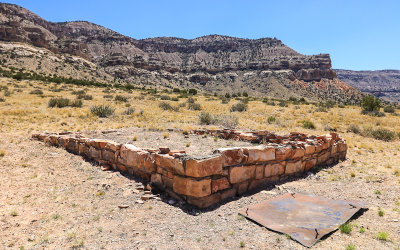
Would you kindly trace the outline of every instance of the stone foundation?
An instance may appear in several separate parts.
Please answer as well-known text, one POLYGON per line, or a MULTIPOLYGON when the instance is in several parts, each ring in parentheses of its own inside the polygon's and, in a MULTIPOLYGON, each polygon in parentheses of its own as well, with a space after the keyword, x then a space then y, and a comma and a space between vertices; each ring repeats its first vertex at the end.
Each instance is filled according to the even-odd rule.
POLYGON ((101 139, 89 139, 76 134, 51 134, 47 133, 33 134, 32 137, 53 146, 63 147, 68 151, 99 163, 104 166, 142 178, 177 199, 183 200, 199 208, 206 208, 225 199, 241 194, 249 190, 253 190, 283 179, 289 176, 298 175, 319 165, 330 165, 346 158, 347 146, 346 142, 335 133, 331 133, 324 136, 309 136, 299 133, 294 133, 284 136, 275 135, 267 131, 244 132, 232 130, 196 130, 191 132, 199 135, 208 134, 226 139, 244 140, 259 143, 259 145, 246 147, 222 148, 215 150, 213 154, 205 157, 195 157, 187 155, 184 151, 171 151, 167 148, 151 149, 142 149, 130 144, 123 144, 101 139))

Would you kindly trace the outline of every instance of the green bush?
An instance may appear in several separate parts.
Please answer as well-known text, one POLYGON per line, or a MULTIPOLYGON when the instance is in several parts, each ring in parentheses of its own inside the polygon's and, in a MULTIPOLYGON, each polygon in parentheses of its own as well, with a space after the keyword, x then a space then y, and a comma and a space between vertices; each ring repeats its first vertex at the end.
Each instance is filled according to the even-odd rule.
POLYGON ((43 91, 39 89, 34 89, 36 90, 33 90, 29 93, 32 94, 39 95, 43 95, 43 91))
POLYGON ((201 112, 199 115, 199 123, 203 125, 207 125, 214 124, 215 122, 215 118, 210 113, 206 112, 201 112))
POLYGON ((389 113, 395 113, 395 110, 393 106, 385 106, 384 108, 384 112, 389 113))
POLYGON ((198 103, 189 103, 188 105, 188 109, 191 110, 201 110, 201 105, 198 103))
POLYGON ((347 128, 347 132, 351 132, 355 134, 359 134, 361 133, 361 129, 356 125, 353 124, 351 125, 347 128))
POLYGON ((127 102, 128 101, 128 97, 123 96, 119 95, 116 95, 115 97, 115 101, 120 102, 127 102))
POLYGON ((309 129, 313 129, 317 128, 315 126, 311 121, 307 120, 303 120, 302 123, 303 128, 309 129))
POLYGON ((230 109, 231 112, 242 112, 247 111, 248 105, 246 103, 240 102, 239 103, 232 105, 230 109))
POLYGON ((352 224, 345 222, 347 223, 342 224, 339 228, 341 232, 341 233, 350 234, 352 230, 353 226, 352 224))
POLYGON ((52 108, 56 107, 58 108, 62 108, 66 107, 70 105, 70 100, 67 98, 58 97, 56 98, 51 98, 48 103, 48 107, 52 108))
POLYGON ((237 116, 231 115, 220 115, 218 116, 214 116, 214 123, 215 123, 222 126, 224 128, 232 129, 237 127, 239 123, 239 120, 237 116))
POLYGON ((373 95, 369 95, 364 97, 363 98, 361 102, 361 106, 363 110, 363 111, 370 112, 375 111, 379 111, 381 106, 381 104, 380 99, 373 96, 373 95))
POLYGON ((105 118, 110 116, 114 114, 115 110, 108 105, 96 105, 91 107, 90 111, 92 114, 102 118, 105 118))
POLYGON ((79 107, 79 108, 83 106, 83 104, 82 100, 77 99, 72 102, 70 104, 71 107, 79 107))
POLYGON ((91 95, 82 94, 84 95, 79 95, 78 94, 77 99, 92 100, 93 98, 93 96, 91 95))
POLYGON ((373 137, 374 139, 386 141, 391 141, 396 139, 396 133, 387 129, 382 128, 374 129, 370 128, 366 128, 362 133, 362 135, 370 137, 373 137))
POLYGON ((192 95, 197 95, 198 91, 195 89, 192 88, 188 90, 188 93, 192 95))
POLYGON ((179 107, 175 107, 166 102, 160 102, 159 105, 160 108, 164 110, 175 111, 179 111, 179 107))
POLYGON ((275 122, 276 120, 277 119, 273 116, 269 116, 267 119, 267 122, 270 124, 275 122))
POLYGON ((134 114, 135 110, 135 108, 131 107, 130 107, 123 113, 126 115, 130 115, 134 114))
POLYGON ((159 97, 161 98, 159 99, 164 100, 171 100, 171 97, 166 95, 163 95, 159 97))

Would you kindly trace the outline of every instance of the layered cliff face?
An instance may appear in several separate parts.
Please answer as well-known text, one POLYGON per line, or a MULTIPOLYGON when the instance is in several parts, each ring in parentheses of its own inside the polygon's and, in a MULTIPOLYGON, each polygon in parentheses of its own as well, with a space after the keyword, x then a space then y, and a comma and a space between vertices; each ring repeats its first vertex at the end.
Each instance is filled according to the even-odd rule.
MULTIPOLYGON (((47 49, 56 54, 69 54, 81 57, 101 67, 110 76, 140 85, 151 85, 169 87, 186 87, 193 86, 203 90, 215 92, 229 90, 234 86, 257 95, 263 95, 276 92, 277 87, 285 89, 289 92, 298 81, 308 83, 311 87, 316 82, 336 82, 336 74, 331 68, 331 61, 328 54, 312 55, 303 55, 283 44, 280 40, 273 38, 251 39, 245 39, 216 35, 210 35, 189 40, 185 39, 169 37, 162 37, 138 40, 122 35, 98 25, 83 21, 60 23, 54 23, 44 20, 30 11, 16 5, 0 4, 0 40, 6 42, 20 42, 47 49)), ((346 92, 341 93, 340 87, 332 86, 337 89, 339 99, 346 99, 346 92)), ((319 96, 318 98, 326 98, 326 94, 319 96)), ((304 94, 294 93, 294 95, 304 96, 304 94)))

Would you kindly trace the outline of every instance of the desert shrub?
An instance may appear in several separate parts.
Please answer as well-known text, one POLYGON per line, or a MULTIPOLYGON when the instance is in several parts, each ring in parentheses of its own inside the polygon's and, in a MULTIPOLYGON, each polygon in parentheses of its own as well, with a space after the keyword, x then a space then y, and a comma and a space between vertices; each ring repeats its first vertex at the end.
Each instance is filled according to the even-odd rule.
POLYGON ((108 99, 112 99, 113 97, 113 95, 104 95, 103 98, 108 99))
POLYGON ((352 230, 353 226, 353 225, 349 223, 346 223, 342 224, 339 228, 341 232, 341 233, 350 234, 352 230))
POLYGON ((5 99, 2 97, 0 97, 0 102, 5 102, 5 99))
POLYGON ((77 99, 92 100, 93 98, 93 96, 92 95, 82 94, 83 95, 79 95, 78 94, 77 99))
POLYGON ((185 102, 181 103, 180 104, 179 102, 178 107, 186 107, 187 103, 185 102))
POLYGON ((241 94, 245 97, 248 97, 248 93, 247 92, 243 92, 243 94, 241 94))
POLYGON ((393 106, 385 106, 384 108, 384 112, 389 113, 395 113, 395 110, 393 106))
POLYGON ((374 129, 370 128, 367 128, 362 131, 362 135, 364 136, 371 137, 378 140, 389 141, 395 140, 396 138, 396 133, 387 129, 382 128, 374 129))
POLYGON ((179 101, 179 98, 175 97, 171 98, 171 101, 179 101))
POLYGON ((314 124, 312 124, 314 123, 308 120, 303 120, 302 123, 303 128, 310 129, 314 129, 316 128, 314 124))
POLYGON ((231 97, 230 93, 226 93, 225 96, 225 98, 230 99, 228 98, 232 98, 231 97))
POLYGON ((188 93, 192 95, 197 95, 198 91, 195 89, 192 88, 188 90, 188 93))
POLYGON ((381 104, 380 99, 375 97, 372 95, 368 95, 362 98, 361 103, 362 110, 367 112, 378 111, 380 110, 381 104))
POLYGON ((288 107, 288 104, 284 101, 280 101, 278 105, 281 107, 288 107))
POLYGON ((43 91, 39 89, 35 89, 35 90, 30 91, 30 94, 41 95, 43 95, 43 91))
POLYGON ((174 111, 178 111, 179 109, 179 107, 175 107, 166 102, 160 102, 159 105, 160 108, 164 110, 174 111))
POLYGON ((228 104, 230 102, 230 98, 223 97, 221 100, 221 103, 224 104, 228 104))
POLYGON ((70 105, 70 100, 67 98, 58 97, 56 98, 51 98, 48 103, 48 107, 53 108, 55 107, 60 108, 66 107, 70 105))
POLYGON ((120 102, 127 102, 128 101, 128 97, 123 96, 119 95, 116 95, 114 99, 115 101, 120 102))
POLYGON ((356 134, 360 134, 361 133, 361 129, 356 125, 352 124, 347 128, 347 132, 351 132, 356 134))
POLYGON ((79 108, 83 106, 83 104, 82 100, 77 99, 72 102, 70 102, 70 106, 73 107, 79 107, 79 108))
POLYGON ((247 111, 248 105, 246 103, 240 102, 239 103, 232 105, 230 109, 231 112, 242 112, 247 111))
POLYGON ((166 95, 161 95, 160 98, 162 100, 171 100, 171 97, 166 95))
POLYGON ((385 115, 384 113, 379 111, 380 110, 369 111, 363 110, 362 109, 361 114, 373 116, 380 117, 386 116, 385 115))
POLYGON ((9 95, 10 97, 11 93, 8 89, 4 89, 4 96, 8 97, 9 95))
POLYGON ((377 239, 383 241, 387 241, 388 239, 389 233, 387 232, 379 232, 377 236, 377 239))
POLYGON ((237 116, 231 115, 220 115, 215 117, 213 117, 214 123, 220 125, 225 128, 232 129, 237 127, 239 123, 239 120, 237 116))
POLYGON ((128 108, 128 109, 124 111, 125 116, 126 115, 130 115, 134 114, 135 110, 135 108, 131 107, 128 108))
POLYGON ((188 103, 195 103, 196 100, 192 97, 189 97, 187 100, 188 103))
POLYGON ((85 95, 86 93, 86 91, 84 90, 80 90, 76 91, 72 91, 72 94, 75 95, 85 95))
POLYGON ((115 110, 108 105, 96 105, 91 107, 90 111, 92 114, 102 118, 108 117, 114 114, 115 110))
POLYGON ((188 109, 191 110, 201 110, 201 105, 198 103, 188 103, 188 109))
POLYGON ((201 112, 199 115, 199 123, 203 125, 208 125, 213 124, 215 123, 215 119, 212 114, 211 114, 207 112, 201 112))
POLYGON ((269 116, 267 119, 267 122, 270 124, 275 122, 276 120, 277 119, 273 116, 269 116))

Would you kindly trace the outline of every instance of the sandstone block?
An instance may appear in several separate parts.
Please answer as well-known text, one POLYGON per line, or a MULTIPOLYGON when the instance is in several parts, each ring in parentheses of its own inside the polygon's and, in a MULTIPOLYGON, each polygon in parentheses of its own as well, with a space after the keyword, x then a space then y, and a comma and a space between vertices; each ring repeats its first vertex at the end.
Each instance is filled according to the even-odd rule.
POLYGON ((280 147, 276 149, 276 160, 279 161, 285 160, 289 158, 290 158, 290 157, 292 153, 292 148, 290 146, 286 146, 284 147, 280 147))
POLYGON ((173 187, 173 180, 172 178, 168 178, 167 176, 162 175, 162 181, 164 186, 172 189, 173 187))
POLYGON ((279 163, 275 164, 267 164, 265 167, 265 171, 264 175, 265 177, 278 176, 284 174, 284 164, 286 163, 280 164, 282 163, 279 163))
POLYGON ((264 173, 265 169, 264 165, 257 165, 255 168, 255 178, 258 179, 262 179, 264 177, 264 173))
POLYGON ((173 188, 174 192, 176 192, 180 194, 185 195, 196 197, 203 197, 211 194, 211 179, 209 178, 198 180, 190 178, 187 178, 179 176, 174 176, 173 183, 173 188))
POLYGON ((305 149, 301 148, 295 148, 297 149, 293 149, 293 152, 291 158, 293 159, 297 159, 303 157, 305 154, 305 149))
POLYGON ((122 144, 111 141, 107 142, 107 143, 105 147, 108 150, 113 151, 115 152, 121 149, 122 144))
POLYGON ((233 167, 230 169, 229 178, 231 184, 242 182, 251 179, 253 179, 255 175, 255 166, 253 165, 251 166, 241 166, 233 167))
POLYGON ((171 173, 176 173, 182 175, 184 175, 184 168, 182 162, 178 159, 168 155, 156 154, 155 155, 155 161, 157 166, 165 168, 167 170, 173 172, 171 173))
POLYGON ((305 169, 303 170, 308 171, 310 170, 310 169, 316 165, 317 161, 317 160, 318 159, 315 158, 305 161, 305 165, 304 167, 305 169))
POLYGON ((89 146, 88 146, 84 143, 79 143, 78 146, 78 153, 83 156, 89 157, 89 146))
POLYGON ((303 171, 302 166, 302 162, 300 161, 296 161, 294 162, 287 162, 286 167, 286 169, 285 174, 289 175, 302 172, 303 171))
POLYGON ((192 159, 186 160, 185 165, 185 175, 195 177, 203 177, 218 174, 222 174, 222 157, 223 156, 219 155, 211 158, 200 160, 192 159))
POLYGON ((230 185, 227 178, 225 177, 221 178, 215 180, 212 180, 212 193, 214 193, 220 190, 222 190, 226 189, 230 187, 230 185))
POLYGON ((240 195, 244 193, 248 190, 249 185, 249 181, 247 181, 237 184, 237 193, 240 195))
POLYGON ((266 146, 264 145, 258 145, 260 146, 252 147, 248 147, 244 148, 244 152, 248 157, 246 162, 249 163, 265 162, 268 161, 275 160, 275 148, 266 146))
POLYGON ((115 153, 111 151, 105 150, 103 150, 101 154, 102 156, 102 160, 104 160, 108 162, 113 163, 115 158, 115 153))
POLYGON ((219 148, 221 149, 217 149, 214 153, 220 153, 222 156, 222 160, 223 166, 231 166, 240 164, 246 162, 247 157, 244 153, 244 152, 243 148, 219 148))
POLYGON ((275 182, 279 180, 279 178, 278 176, 275 176, 271 177, 265 178, 258 180, 251 180, 249 185, 248 190, 252 190, 260 188, 263 188, 270 184, 275 182))
POLYGON ((315 147, 314 145, 306 144, 305 147, 305 153, 306 155, 313 154, 315 151, 315 147))
POLYGON ((328 152, 324 152, 320 154, 317 158, 317 164, 322 164, 327 163, 325 162, 329 159, 330 153, 328 152))

